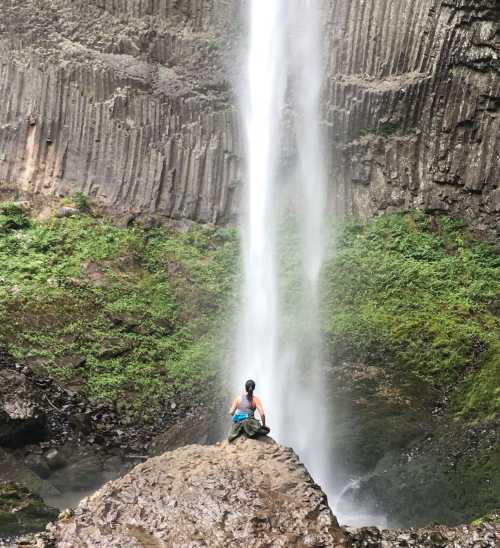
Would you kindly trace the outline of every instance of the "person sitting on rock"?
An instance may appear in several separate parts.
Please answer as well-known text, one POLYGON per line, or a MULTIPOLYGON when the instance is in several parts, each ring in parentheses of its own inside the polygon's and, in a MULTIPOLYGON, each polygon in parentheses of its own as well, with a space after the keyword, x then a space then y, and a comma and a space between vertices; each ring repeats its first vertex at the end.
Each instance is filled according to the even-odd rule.
POLYGON ((228 438, 230 442, 236 439, 240 434, 244 433, 249 437, 254 437, 258 435, 267 435, 270 431, 265 422, 265 413, 261 402, 259 398, 253 394, 256 385, 252 379, 245 382, 245 393, 235 398, 229 412, 232 417, 233 424, 229 433, 228 438), (254 414, 257 409, 261 422, 255 418, 254 414))

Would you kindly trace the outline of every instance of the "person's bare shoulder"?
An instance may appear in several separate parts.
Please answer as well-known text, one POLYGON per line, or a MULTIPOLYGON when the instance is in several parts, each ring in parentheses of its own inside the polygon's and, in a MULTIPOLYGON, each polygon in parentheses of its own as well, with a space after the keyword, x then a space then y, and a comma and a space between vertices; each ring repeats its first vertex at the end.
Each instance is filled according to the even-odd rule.
POLYGON ((260 411, 258 412, 263 412, 263 406, 261 400, 256 396, 254 396, 254 401, 255 407, 260 411))

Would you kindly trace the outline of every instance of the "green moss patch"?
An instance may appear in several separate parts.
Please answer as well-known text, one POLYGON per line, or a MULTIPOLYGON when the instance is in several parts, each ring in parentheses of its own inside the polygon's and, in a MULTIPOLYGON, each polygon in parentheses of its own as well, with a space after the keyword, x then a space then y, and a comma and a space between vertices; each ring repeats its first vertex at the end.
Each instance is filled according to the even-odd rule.
POLYGON ((27 219, 17 209, 13 215, 17 223, 4 223, 8 228, 0 232, 0 313, 6 320, 0 326, 0 344, 7 345, 17 358, 73 387, 83 391, 90 397, 114 400, 133 411, 146 410, 153 411, 156 403, 176 392, 215 375, 219 361, 223 357, 224 338, 231 315, 230 306, 238 257, 238 241, 233 230, 195 226, 184 234, 164 227, 148 231, 138 227, 125 229, 88 215, 53 220, 43 223, 27 219))
POLYGON ((339 359, 344 356, 367 363, 379 363, 411 374, 451 396, 451 408, 457 415, 486 418, 497 414, 500 407, 500 320, 498 304, 500 300, 500 256, 492 245, 476 240, 461 224, 446 217, 433 217, 418 212, 406 214, 396 214, 377 218, 368 223, 354 222, 337 229, 338 245, 324 271, 325 298, 323 307, 325 328, 332 352, 339 359))
POLYGON ((47 507, 39 496, 32 493, 24 487, 18 484, 11 482, 0 482, 0 538, 34 532, 43 531, 48 522, 56 520, 59 512, 56 509, 47 507))

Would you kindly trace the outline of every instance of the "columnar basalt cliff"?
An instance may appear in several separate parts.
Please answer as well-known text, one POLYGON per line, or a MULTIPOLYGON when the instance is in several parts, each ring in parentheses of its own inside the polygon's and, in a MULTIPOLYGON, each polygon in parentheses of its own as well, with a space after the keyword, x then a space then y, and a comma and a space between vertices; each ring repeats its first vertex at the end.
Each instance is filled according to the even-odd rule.
MULTIPOLYGON (((237 61, 238 41, 242 34, 240 11, 243 3, 221 0, 176 1, 172 0, 79 0, 75 2, 26 0, 0 1, 0 190, 63 194, 83 191, 116 211, 146 212, 224 224, 237 214, 240 183, 240 139, 230 82, 237 61)), ((332 157, 331 178, 332 202, 340 213, 351 212, 367 216, 400 208, 417 207, 457 215, 488 236, 499 234, 500 198, 497 175, 500 164, 499 3, 494 0, 322 0, 326 27, 327 76, 324 106, 332 157)))
POLYGON ((333 145, 333 174, 336 179, 343 209, 367 216, 390 210, 413 207, 446 212, 463 218, 477 229, 491 235, 498 234, 500 206, 500 188, 498 184, 498 171, 500 167, 500 4, 495 0, 358 0, 324 2, 328 27, 328 80, 325 99, 326 115, 333 145))
POLYGON ((8 191, 14 187, 28 192, 66 194, 82 191, 115 210, 155 212, 174 218, 191 218, 206 222, 218 222, 230 219, 237 201, 233 199, 238 177, 235 157, 238 147, 233 134, 235 120, 224 69, 224 51, 230 50, 233 3, 227 0, 177 1, 93 0, 40 2, 36 0, 0 1, 0 190, 8 191))

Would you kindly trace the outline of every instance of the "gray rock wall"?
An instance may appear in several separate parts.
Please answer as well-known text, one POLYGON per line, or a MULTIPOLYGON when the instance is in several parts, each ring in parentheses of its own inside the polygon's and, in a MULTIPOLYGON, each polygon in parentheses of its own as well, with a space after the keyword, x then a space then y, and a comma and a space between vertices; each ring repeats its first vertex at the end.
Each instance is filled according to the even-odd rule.
MULTIPOLYGON (((225 0, 57 0, 0 0, 0 191, 15 188, 30 192, 66 194, 81 190, 114 210, 148 212, 209 222, 229 222, 236 217, 241 189, 240 137, 229 79, 237 66, 238 37, 242 34, 238 13, 244 3, 225 0)), ((331 156, 331 209, 366 216, 411 206, 446 212, 463 218, 490 237, 499 234, 500 102, 500 6, 496 0, 321 0, 326 28, 325 122, 331 156)))
POLYGON ((233 19, 233 4, 228 0, 196 0, 181 2, 170 0, 81 0, 69 3, 65 0, 42 2, 35 0, 0 0, 0 183, 4 188, 14 186, 28 192, 65 194, 83 191, 116 210, 156 212, 175 218, 191 218, 209 222, 228 221, 234 213, 237 202, 234 198, 238 180, 237 143, 234 137, 235 115, 224 70, 224 51, 230 50, 231 30, 228 22, 233 19))
POLYGON ((499 180, 500 158, 500 3, 496 0, 337 0, 323 2, 328 24, 327 67, 328 79, 325 92, 325 113, 333 155, 333 176, 337 183, 338 201, 343 210, 369 216, 382 211, 413 207, 446 212, 463 218, 479 230, 492 235, 499 234, 500 192, 499 180))

